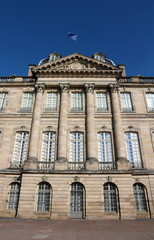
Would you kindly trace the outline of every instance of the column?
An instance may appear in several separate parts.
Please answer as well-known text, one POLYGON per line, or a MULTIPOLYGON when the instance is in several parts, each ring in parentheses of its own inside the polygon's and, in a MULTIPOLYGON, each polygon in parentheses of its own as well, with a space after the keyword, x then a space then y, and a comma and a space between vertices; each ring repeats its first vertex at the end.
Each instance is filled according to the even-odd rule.
POLYGON ((94 110, 94 97, 93 92, 94 94, 94 88, 95 84, 93 83, 91 84, 85 84, 86 96, 86 121, 87 139, 87 154, 86 169, 89 170, 98 170, 98 162, 96 156, 96 148, 97 142, 95 128, 94 110))
POLYGON ((119 103, 118 92, 118 85, 116 84, 110 84, 109 86, 111 94, 111 100, 113 119, 113 128, 114 138, 115 152, 117 164, 118 169, 120 170, 124 169, 128 169, 129 165, 129 163, 127 160, 126 148, 124 134, 122 128, 121 115, 119 103))
POLYGON ((55 169, 58 170, 66 170, 68 169, 67 152, 67 128, 68 124, 67 122, 68 104, 68 94, 69 84, 67 83, 65 84, 60 84, 61 96, 60 108, 59 119, 59 126, 58 143, 58 157, 55 163, 55 169))
POLYGON ((36 84, 35 87, 36 94, 35 101, 33 116, 31 128, 30 140, 29 145, 29 154, 28 158, 25 162, 24 165, 24 169, 37 169, 38 165, 38 152, 39 148, 40 132, 40 122, 41 116, 42 100, 43 90, 45 86, 44 84, 36 84))

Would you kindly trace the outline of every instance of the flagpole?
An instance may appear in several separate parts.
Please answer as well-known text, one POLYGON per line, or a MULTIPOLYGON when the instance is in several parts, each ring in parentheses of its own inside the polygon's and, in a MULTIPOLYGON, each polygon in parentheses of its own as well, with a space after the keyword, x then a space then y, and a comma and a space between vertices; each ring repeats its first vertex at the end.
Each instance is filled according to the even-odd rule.
MULTIPOLYGON (((77 52, 77 38, 76 40, 76 54, 77 52)), ((78 39, 78 34, 77 37, 78 39)))

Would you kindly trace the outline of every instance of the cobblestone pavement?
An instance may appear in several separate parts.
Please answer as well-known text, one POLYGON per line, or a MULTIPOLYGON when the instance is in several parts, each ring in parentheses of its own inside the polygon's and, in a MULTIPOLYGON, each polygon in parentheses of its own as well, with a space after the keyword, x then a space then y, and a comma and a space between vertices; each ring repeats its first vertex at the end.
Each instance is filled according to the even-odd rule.
POLYGON ((43 220, 21 219, 16 219, 0 218, 0 240, 41 240, 39 239, 48 240, 94 240, 147 240, 154 239, 154 219, 150 220, 101 220, 94 221, 92 220, 43 220))

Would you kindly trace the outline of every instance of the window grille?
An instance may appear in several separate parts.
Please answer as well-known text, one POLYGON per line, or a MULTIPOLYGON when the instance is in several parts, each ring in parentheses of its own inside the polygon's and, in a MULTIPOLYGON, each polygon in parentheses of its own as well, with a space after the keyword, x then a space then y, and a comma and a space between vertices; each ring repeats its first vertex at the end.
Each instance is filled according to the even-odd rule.
POLYGON ((110 183, 106 183, 105 185, 104 183, 104 211, 107 212, 117 212, 117 203, 116 190, 116 186, 114 184, 110 183))
POLYGON ((56 137, 56 133, 52 132, 45 132, 43 133, 42 146, 42 150, 41 161, 49 161, 54 162, 55 158, 55 153, 56 137))
POLYGON ((20 188, 20 184, 18 183, 12 183, 10 186, 9 196, 8 205, 8 210, 17 210, 19 197, 20 188))
POLYGON ((112 154, 112 147, 111 138, 111 134, 106 132, 100 132, 102 133, 98 133, 98 149, 99 157, 98 155, 99 161, 100 162, 112 162, 113 159, 112 154))
POLYGON ((127 133, 125 133, 125 137, 127 153, 127 157, 130 163, 132 168, 142 168, 142 163, 141 159, 139 143, 138 139, 138 135, 137 133, 129 132, 127 133))
POLYGON ((55 93, 49 92, 51 93, 47 93, 46 109, 47 110, 52 111, 56 111, 57 109, 57 101, 58 95, 59 94, 55 93))
POLYGON ((72 93, 72 111, 82 111, 83 109, 83 104, 82 93, 74 92, 76 93, 72 93))
POLYGON ((146 97, 148 108, 149 111, 154 112, 154 93, 146 93, 146 97))
POLYGON ((22 111, 31 111, 32 107, 33 99, 33 93, 23 93, 22 103, 21 108, 22 111))
POLYGON ((121 93, 120 96, 121 96, 122 110, 122 111, 127 112, 133 111, 131 99, 130 93, 121 93))
POLYGON ((141 184, 134 184, 133 189, 134 187, 134 194, 136 206, 136 210, 139 211, 147 211, 147 207, 145 193, 145 189, 143 185, 141 184))
POLYGON ((38 195, 37 211, 40 212, 49 212, 50 206, 50 197, 51 187, 49 183, 43 182, 39 184, 38 195))
POLYGON ((83 133, 79 133, 75 132, 73 133, 71 133, 71 162, 83 162, 84 158, 84 153, 83 150, 84 152, 83 148, 84 150, 83 143, 84 145, 83 141, 84 137, 83 139, 83 133))
POLYGON ((17 163, 21 164, 25 161, 27 157, 28 147, 29 137, 29 133, 27 132, 17 132, 15 136, 14 152, 13 153, 13 162, 17 162, 17 163))
POLYGON ((97 104, 97 111, 107 111, 108 110, 107 101, 107 94, 105 93, 98 93, 96 94, 97 104))
POLYGON ((6 107, 7 99, 8 93, 0 93, 0 110, 4 110, 6 107))

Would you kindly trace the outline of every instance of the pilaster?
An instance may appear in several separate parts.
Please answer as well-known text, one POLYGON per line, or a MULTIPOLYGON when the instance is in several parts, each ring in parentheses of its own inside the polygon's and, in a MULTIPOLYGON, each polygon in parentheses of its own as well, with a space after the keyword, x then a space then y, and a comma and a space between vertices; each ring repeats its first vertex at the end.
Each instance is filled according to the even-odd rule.
POLYGON ((66 155, 67 149, 67 131, 68 125, 67 121, 68 105, 68 93, 69 85, 71 84, 65 83, 63 84, 59 84, 60 89, 61 93, 61 99, 59 119, 59 126, 58 143, 58 157, 55 163, 55 169, 58 170, 67 170, 68 168, 67 153, 66 155))
POLYGON ((94 88, 95 84, 93 83, 89 83, 84 85, 85 86, 86 94, 86 111, 87 117, 86 115, 87 139, 87 154, 86 169, 89 170, 98 170, 98 161, 96 157, 96 136, 95 127, 94 110, 94 88))
POLYGON ((28 158, 25 162, 24 165, 24 169, 37 169, 38 161, 38 151, 39 147, 40 131, 40 122, 41 116, 42 100, 43 90, 45 86, 44 84, 36 84, 35 87, 35 91, 36 95, 35 100, 34 110, 31 129, 31 134, 29 146, 29 153, 28 158))
POLYGON ((111 95, 112 106, 113 122, 114 139, 115 147, 115 152, 117 164, 117 168, 120 170, 125 170, 129 168, 129 162, 127 159, 126 149, 124 135, 122 128, 121 116, 119 103, 118 94, 119 88, 118 84, 110 84, 109 87, 111 95))

